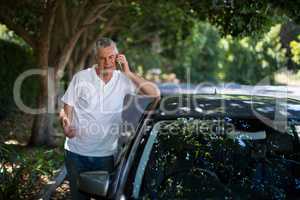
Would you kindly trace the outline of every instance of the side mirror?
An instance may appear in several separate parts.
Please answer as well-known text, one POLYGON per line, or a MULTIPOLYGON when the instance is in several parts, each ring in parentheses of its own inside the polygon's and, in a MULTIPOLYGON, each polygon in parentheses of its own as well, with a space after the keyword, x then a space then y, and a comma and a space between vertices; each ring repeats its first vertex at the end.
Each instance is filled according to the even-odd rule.
POLYGON ((103 197, 106 197, 108 191, 109 183, 109 173, 106 171, 87 171, 89 172, 84 172, 80 174, 79 179, 79 189, 84 192, 95 195, 103 197))

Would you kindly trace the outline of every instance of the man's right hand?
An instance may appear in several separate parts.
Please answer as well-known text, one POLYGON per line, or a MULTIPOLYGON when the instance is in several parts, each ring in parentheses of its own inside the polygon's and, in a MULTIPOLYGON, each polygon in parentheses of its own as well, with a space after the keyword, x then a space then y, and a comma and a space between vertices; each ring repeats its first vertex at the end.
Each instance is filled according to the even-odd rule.
POLYGON ((70 124, 70 119, 69 121, 68 117, 62 117, 62 124, 64 132, 64 135, 65 133, 66 137, 71 138, 75 137, 76 133, 74 128, 72 128, 70 124))

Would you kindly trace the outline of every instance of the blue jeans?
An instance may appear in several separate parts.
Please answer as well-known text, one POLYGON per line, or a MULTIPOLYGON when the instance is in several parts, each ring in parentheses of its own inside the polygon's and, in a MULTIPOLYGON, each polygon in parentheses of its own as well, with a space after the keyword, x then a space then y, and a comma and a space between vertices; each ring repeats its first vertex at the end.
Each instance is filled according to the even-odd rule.
POLYGON ((84 156, 65 150, 65 163, 67 171, 67 179, 69 180, 70 186, 71 195, 73 200, 77 200, 90 199, 91 197, 89 194, 79 191, 78 187, 78 183, 77 181, 80 173, 88 171, 92 171, 101 170, 105 171, 112 172, 112 171, 114 167, 114 160, 113 156, 99 157, 94 157, 84 156))

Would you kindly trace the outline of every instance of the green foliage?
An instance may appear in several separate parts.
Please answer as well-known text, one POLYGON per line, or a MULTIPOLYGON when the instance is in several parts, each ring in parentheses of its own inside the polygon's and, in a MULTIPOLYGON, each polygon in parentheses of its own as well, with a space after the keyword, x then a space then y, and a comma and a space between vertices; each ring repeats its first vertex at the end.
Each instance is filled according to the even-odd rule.
POLYGON ((30 152, 17 151, 16 148, 11 146, 2 144, 0 147, 0 199, 27 199, 35 193, 34 189, 42 180, 40 179, 42 175, 47 176, 51 176, 55 170, 59 168, 63 160, 63 156, 54 150, 47 150, 42 148, 34 149, 30 149, 30 152))
POLYGON ((224 75, 220 76, 226 81, 251 84, 256 82, 263 76, 260 70, 261 66, 260 68, 259 62, 254 51, 253 42, 248 38, 243 39, 239 41, 231 38, 232 37, 228 37, 220 40, 220 46, 222 46, 224 50, 223 59, 220 65, 224 75))
POLYGON ((134 70, 138 72, 140 68, 141 69, 143 70, 142 73, 143 73, 153 68, 158 68, 165 69, 165 66, 168 65, 168 61, 166 58, 159 54, 154 52, 150 49, 140 47, 134 48, 136 47, 129 48, 131 49, 126 50, 126 56, 131 65, 134 70))
POLYGON ((21 38, 14 33, 14 32, 10 30, 4 25, 0 24, 0 38, 3 40, 13 42, 23 47, 29 48, 22 38, 21 38))
POLYGON ((3 23, 7 21, 6 18, 11 19, 12 22, 25 29, 23 31, 27 31, 28 35, 36 37, 40 34, 39 25, 43 23, 42 21, 42 17, 45 5, 47 4, 47 1, 34 0, 29 2, 27 1, 16 1, 13 0, 9 1, 0 1, 1 14, 0 17, 1 22, 3 23))
POLYGON ((132 65, 143 67, 144 71, 154 67, 158 67, 169 73, 175 72, 177 76, 183 81, 187 80, 187 69, 190 68, 191 82, 212 81, 233 81, 248 84, 254 84, 268 76, 272 84, 274 72, 284 66, 286 61, 284 49, 280 46, 279 35, 280 26, 272 27, 274 24, 287 22, 285 21, 297 18, 297 13, 292 14, 288 8, 295 10, 299 6, 290 4, 281 6, 282 2, 246 0, 245 2, 233 1, 180 1, 169 1, 159 4, 154 0, 150 0, 145 2, 135 1, 127 5, 129 12, 128 18, 124 19, 127 23, 126 29, 122 29, 118 39, 126 44, 126 53, 130 54, 132 65), (157 36, 160 39, 161 51, 157 52, 152 52, 151 50, 157 36), (136 48, 135 52, 142 56, 134 55, 128 52, 132 48, 136 48), (225 37, 225 42, 220 42, 220 36, 225 37), (223 43, 227 43, 228 48, 224 50, 223 43), (231 35, 234 39, 227 37, 227 35, 231 35), (266 34, 271 28, 270 32, 266 34))
MULTIPOLYGON (((272 74, 283 65, 284 61, 283 55, 277 39, 273 41, 269 41, 259 38, 263 33, 268 31, 275 23, 281 23, 287 20, 287 15, 292 18, 289 14, 286 15, 287 10, 281 9, 279 5, 271 1, 260 1, 246 0, 246 2, 213 0, 209 1, 193 1, 173 0, 159 3, 155 0, 147 1, 116 1, 113 8, 117 12, 122 11, 122 19, 118 23, 118 34, 113 35, 122 45, 129 60, 134 68, 141 68, 146 71, 152 68, 160 68, 162 72, 166 72, 170 73, 175 72, 180 79, 186 81, 187 68, 190 68, 191 82, 212 81, 233 81, 251 84, 256 83, 264 77, 270 75, 272 80, 272 74), (219 43, 221 36, 226 38, 226 35, 236 36, 240 37, 227 42, 229 46, 228 53, 219 43), (159 37, 160 51, 153 51, 153 45, 159 37), (258 53, 255 49, 258 42, 262 42, 262 51, 258 53), (242 45, 250 45, 248 49, 242 45), (236 58, 231 61, 232 57, 233 54, 236 58), (243 39, 246 35, 250 38, 243 39)), ((265 37, 272 38, 271 35, 265 37)))
POLYGON ((285 20, 286 18, 284 13, 278 14, 281 11, 279 6, 274 3, 270 1, 253 1, 255 0, 237 1, 232 0, 226 1, 219 1, 217 0, 212 9, 216 13, 209 16, 210 22, 218 27, 222 35, 243 36, 255 36, 262 33, 267 31, 275 22, 279 23, 285 20))
POLYGON ((298 40, 294 40, 290 42, 290 45, 292 57, 292 61, 297 64, 300 65, 300 34, 298 37, 298 40))
MULTIPOLYGON (((280 42, 280 35, 281 25, 279 24, 272 26, 268 33, 263 34, 259 37, 246 37, 234 38, 231 36, 221 38, 217 28, 206 22, 195 21, 188 36, 171 44, 173 53, 170 53, 170 48, 165 46, 162 41, 159 41, 160 46, 158 51, 153 50, 154 42, 149 46, 145 45, 122 45, 126 49, 126 54, 132 66, 136 68, 142 68, 144 72, 153 68, 160 68, 162 72, 175 73, 180 80, 185 82, 190 80, 192 83, 196 83, 208 81, 217 82, 221 81, 242 83, 243 84, 255 84, 265 78, 269 78, 270 84, 274 83, 274 73, 278 70, 286 66, 287 58, 286 51, 282 46, 280 42)), ((132 38, 129 37, 128 40, 133 43, 132 38)))
POLYGON ((176 58, 173 62, 174 66, 174 70, 178 77, 183 80, 188 80, 186 73, 188 69, 190 72, 190 77, 192 82, 211 81, 215 81, 217 77, 216 78, 216 73, 218 69, 218 61, 220 56, 221 50, 218 46, 218 42, 220 39, 218 32, 213 26, 208 23, 202 22, 204 23, 195 23, 191 33, 182 43, 178 45, 177 50, 176 58))
POLYGON ((276 71, 285 66, 287 58, 285 49, 281 46, 279 34, 281 26, 277 25, 273 26, 268 33, 257 39, 248 37, 238 38, 233 38, 229 36, 222 38, 220 37, 217 29, 208 23, 200 22, 195 24, 191 33, 181 44, 176 47, 177 50, 176 59, 172 62, 174 67, 174 71, 181 80, 187 80, 186 73, 187 69, 189 69, 191 82, 196 83, 207 81, 221 81, 234 82, 246 84, 253 84, 257 83, 264 78, 268 77, 273 84, 273 76, 276 71))
MULTIPOLYGON (((271 27, 275 19, 278 23, 283 21, 287 17, 297 20, 297 14, 299 17, 299 6, 292 2, 286 3, 275 1, 270 1, 266 0, 264 1, 246 0, 242 1, 232 0, 218 0, 196 1, 185 1, 177 0, 175 1, 167 1, 167 4, 172 4, 176 8, 172 14, 172 18, 176 20, 174 24, 178 24, 182 21, 180 17, 182 17, 186 19, 191 18, 198 20, 207 20, 212 24, 217 27, 222 36, 225 36, 229 34, 233 36, 247 36, 251 35, 253 36, 266 31, 271 27)), ((157 1, 153 0, 154 1, 149 0, 147 6, 151 11, 151 7, 155 7, 157 1)), ((171 6, 165 6, 166 4, 160 3, 162 8, 164 8, 163 13, 171 13, 167 8, 171 6)), ((188 26, 186 23, 183 27, 188 26)), ((149 13, 154 13, 153 11, 149 13)))
POLYGON ((233 39, 230 37, 221 40, 220 44, 224 50, 224 61, 220 65, 224 71, 225 76, 224 77, 224 81, 232 81, 240 83, 251 84, 257 83, 264 78, 268 77, 272 84, 274 80, 273 76, 276 71, 285 66, 287 60, 286 56, 286 52, 284 48, 282 48, 279 35, 281 25, 277 25, 272 27, 268 33, 264 34, 262 38, 258 40, 250 39, 252 38, 247 37, 240 39, 233 39))
POLYGON ((132 67, 136 70, 144 73, 153 68, 160 68, 162 72, 171 71, 173 67, 171 58, 175 56, 174 47, 185 37, 183 31, 189 32, 189 27, 191 20, 184 11, 182 7, 178 7, 178 5, 182 5, 182 1, 170 1, 159 3, 150 0, 142 2, 134 1, 124 5, 127 9, 124 14, 128 16, 121 21, 122 28, 117 36, 117 40, 121 51, 125 53, 132 67))
MULTIPOLYGON (((15 106, 13 98, 13 89, 16 78, 23 72, 30 68, 34 68, 33 56, 31 50, 23 46, 23 47, 13 42, 8 41, 0 39, 0 66, 1 64, 0 73, 0 77, 1 81, 0 86, 1 90, 0 103, 0 118, 1 118, 8 114, 15 106)), ((24 83, 22 86, 22 92, 21 96, 23 100, 26 105, 33 105, 36 96, 37 90, 37 81, 31 77, 24 81, 24 83)))

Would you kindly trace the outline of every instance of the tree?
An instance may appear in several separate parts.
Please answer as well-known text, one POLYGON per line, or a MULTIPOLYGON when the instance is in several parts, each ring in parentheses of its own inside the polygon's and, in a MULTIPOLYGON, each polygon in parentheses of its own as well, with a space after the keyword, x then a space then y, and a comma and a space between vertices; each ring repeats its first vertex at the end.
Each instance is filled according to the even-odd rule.
POLYGON ((44 70, 44 75, 40 77, 40 94, 38 100, 38 108, 47 107, 46 111, 35 116, 30 144, 39 145, 44 144, 55 145, 53 128, 54 114, 58 85, 68 66, 69 77, 79 68, 83 66, 92 51, 94 42, 99 35, 109 35, 115 39, 123 38, 119 35, 129 36, 126 38, 134 38, 134 43, 143 46, 150 46, 157 41, 161 41, 164 50, 161 54, 167 57, 175 57, 174 47, 189 35, 191 30, 191 19, 203 20, 207 19, 218 26, 223 35, 230 34, 237 36, 255 32, 269 25, 270 17, 281 12, 299 21, 299 15, 297 11, 299 4, 289 4, 281 9, 282 1, 261 1, 249 0, 241 2, 232 0, 226 1, 217 0, 205 1, 198 1, 174 0, 161 2, 156 0, 116 0, 112 1, 102 0, 26 0, 22 1, 14 0, 0 0, 0 22, 6 24, 8 28, 12 30, 26 41, 33 51, 38 69, 44 70), (47 73, 51 71, 55 73, 47 73))
POLYGON ((40 90, 38 100, 38 108, 45 108, 42 113, 35 115, 31 137, 29 144, 36 145, 41 145, 45 144, 51 146, 55 145, 53 125, 55 115, 56 97, 58 85, 63 75, 68 62, 79 40, 85 33, 91 29, 96 30, 97 34, 106 32, 105 25, 98 29, 99 22, 103 24, 105 20, 103 17, 104 13, 112 6, 112 2, 108 1, 96 1, 80 0, 76 1, 68 0, 55 0, 39 1, 35 0, 19 1, 0 1, 0 21, 17 34, 32 48, 35 57, 37 68, 45 71, 40 78, 40 90), (55 73, 48 73, 52 70, 55 73))

